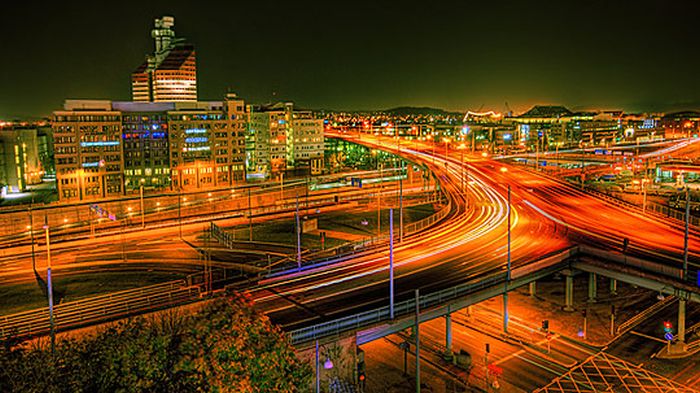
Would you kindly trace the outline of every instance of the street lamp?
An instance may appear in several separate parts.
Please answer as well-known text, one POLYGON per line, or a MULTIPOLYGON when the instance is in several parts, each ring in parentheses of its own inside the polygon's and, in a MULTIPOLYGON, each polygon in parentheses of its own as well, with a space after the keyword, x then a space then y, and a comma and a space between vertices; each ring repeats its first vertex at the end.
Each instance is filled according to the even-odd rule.
POLYGON ((444 139, 443 137, 443 141, 445 144, 445 158, 447 161, 448 157, 448 146, 450 139, 445 137, 444 139))
MULTIPOLYGON (((503 327, 504 333, 508 334, 508 290, 511 277, 511 187, 509 183, 507 186, 507 254, 506 277, 503 299, 503 327)), ((500 171, 505 174, 508 170, 506 166, 500 168, 500 171)))
POLYGON ((51 342, 51 350, 53 355, 55 349, 55 337, 54 314, 53 290, 52 285, 52 276, 51 272, 52 268, 51 263, 50 240, 50 234, 48 222, 48 216, 45 216, 45 223, 43 228, 45 229, 46 246, 47 258, 47 290, 49 309, 50 336, 51 342))
POLYGON ((145 179, 141 178, 140 181, 140 202, 141 216, 141 220, 142 228, 145 228, 145 221, 144 200, 144 185, 145 179))
POLYGON ((460 152, 461 172, 461 185, 462 191, 464 194, 465 190, 465 171, 464 154, 464 150, 467 146, 463 143, 461 143, 457 148, 460 152))
POLYGON ((643 213, 646 213, 647 198, 646 185, 649 181, 646 177, 641 180, 641 181, 640 185, 643 196, 643 213))

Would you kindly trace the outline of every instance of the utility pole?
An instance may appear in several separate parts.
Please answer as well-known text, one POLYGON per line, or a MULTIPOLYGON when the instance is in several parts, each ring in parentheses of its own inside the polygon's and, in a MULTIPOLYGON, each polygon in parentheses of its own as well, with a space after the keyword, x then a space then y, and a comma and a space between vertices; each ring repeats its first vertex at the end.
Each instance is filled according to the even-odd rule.
POLYGON ((690 187, 686 186, 686 200, 685 223, 684 241, 683 272, 683 279, 687 281, 688 271, 688 252, 689 230, 690 204, 690 195, 689 188, 690 187))
POLYGON ((306 186, 306 193, 305 212, 305 218, 308 218, 309 212, 309 195, 310 179, 311 178, 307 177, 306 186))
POLYGON ((181 189, 179 189, 178 196, 178 212, 179 232, 179 237, 181 241, 182 239, 182 225, 181 210, 181 206, 182 194, 181 189))
POLYGON ((319 345, 318 338, 315 342, 315 362, 316 382, 315 380, 316 393, 320 393, 321 392, 320 387, 320 370, 319 349, 319 345))
POLYGON ((140 188, 140 202, 141 216, 141 220, 142 228, 145 228, 145 220, 144 201, 144 187, 143 183, 141 183, 140 188))
POLYGON ((280 195, 280 200, 284 200, 284 185, 283 180, 284 172, 280 172, 280 186, 281 190, 280 195))
POLYGON ((461 171, 461 187, 463 194, 465 189, 464 187, 465 181, 464 161, 464 156, 463 149, 460 149, 460 153, 461 171))
POLYGON ((378 219, 377 226, 377 237, 380 237, 381 231, 381 201, 382 183, 383 185, 382 178, 382 165, 379 165, 379 183, 377 197, 377 215, 378 219))
POLYGON ((416 392, 420 393, 421 389, 420 384, 420 344, 419 321, 419 314, 420 310, 419 303, 419 289, 415 289, 415 324, 414 328, 415 340, 415 355, 416 359, 415 366, 415 376, 416 392))
POLYGON ((389 215, 390 234, 389 247, 389 270, 390 275, 389 279, 390 287, 390 319, 393 320, 394 318, 394 268, 393 259, 394 255, 393 228, 393 210, 394 209, 390 208, 389 215))
POLYGON ((252 242, 253 240, 253 236, 252 215, 251 194, 251 190, 252 189, 248 188, 248 200, 249 220, 249 241, 252 242))
POLYGON ((504 333, 508 334, 508 321, 509 317, 508 312, 508 286, 511 279, 511 189, 510 184, 508 184, 507 199, 508 204, 507 205, 507 263, 506 278, 505 289, 503 297, 503 305, 504 309, 503 314, 503 321, 504 333))
POLYGON ((646 180, 646 175, 642 180, 641 182, 643 195, 643 213, 646 213, 647 197, 646 185, 645 185, 647 178, 646 180))
POLYGON ((29 224, 30 230, 31 245, 32 267, 34 272, 36 272, 35 249, 34 229, 33 220, 32 206, 33 202, 33 195, 29 207, 29 218, 30 226, 29 224))
POLYGON ((399 227, 400 225, 399 232, 399 242, 402 243, 403 241, 404 231, 404 227, 403 204, 403 183, 401 177, 399 180, 399 220, 400 218, 399 227))
POLYGON ((301 232, 299 212, 299 199, 298 194, 297 192, 296 199, 296 217, 297 251, 297 261, 298 267, 300 270, 301 264, 301 232))
POLYGON ((50 246, 50 231, 48 223, 48 216, 45 216, 45 226, 44 224, 46 242, 47 262, 47 287, 49 310, 50 335, 51 345, 51 351, 53 355, 55 352, 55 337, 54 314, 54 304, 53 297, 52 276, 51 255, 50 246))

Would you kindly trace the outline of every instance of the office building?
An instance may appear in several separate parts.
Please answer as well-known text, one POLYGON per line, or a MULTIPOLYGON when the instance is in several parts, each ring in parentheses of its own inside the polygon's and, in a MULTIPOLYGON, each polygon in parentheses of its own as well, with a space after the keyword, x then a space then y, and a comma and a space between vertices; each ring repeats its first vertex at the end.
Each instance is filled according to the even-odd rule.
POLYGON ((58 193, 61 200, 79 200, 115 197, 123 194, 123 162, 121 113, 112 109, 110 101, 96 100, 67 100, 62 111, 54 112, 52 124, 54 136, 54 150, 58 193))
POLYGON ((175 32, 171 29, 174 25, 174 17, 165 16, 155 20, 155 25, 152 34, 155 44, 155 50, 153 54, 146 56, 146 60, 132 73, 132 101, 147 102, 160 102, 197 101, 197 90, 196 57, 193 45, 185 43, 183 39, 175 37, 175 32))
POLYGON ((248 118, 244 101, 229 93, 223 102, 206 102, 188 106, 181 103, 176 104, 176 110, 168 112, 168 122, 172 184, 174 189, 199 189, 234 185, 235 181, 245 180, 245 138, 248 118))
POLYGON ((23 124, 1 123, 0 128, 0 186, 3 194, 21 192, 26 190, 27 186, 41 183, 44 171, 39 158, 38 129, 32 124, 23 124))
POLYGON ((247 143, 247 163, 249 176, 258 177, 267 177, 272 173, 292 171, 298 174, 319 174, 323 171, 324 138, 323 134, 324 124, 322 119, 316 119, 310 111, 295 111, 292 103, 278 103, 273 105, 254 108, 250 109, 250 122, 249 135, 247 143))
POLYGON ((119 196, 138 192, 142 186, 146 190, 201 190, 209 188, 228 187, 245 179, 245 139, 248 120, 244 101, 229 93, 224 101, 151 103, 78 100, 67 100, 63 111, 54 112, 53 127, 59 199, 64 200, 85 200, 119 196))

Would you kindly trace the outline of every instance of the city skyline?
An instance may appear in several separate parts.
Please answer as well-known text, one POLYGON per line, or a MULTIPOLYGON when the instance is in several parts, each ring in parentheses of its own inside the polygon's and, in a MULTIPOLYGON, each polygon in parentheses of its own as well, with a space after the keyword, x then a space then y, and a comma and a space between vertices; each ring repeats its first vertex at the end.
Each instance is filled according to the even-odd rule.
POLYGON ((110 19, 100 17, 106 10, 80 3, 49 5, 39 14, 30 12, 26 5, 12 5, 1 28, 8 53, 15 53, 15 61, 4 63, 0 79, 0 118, 6 120, 46 117, 67 98, 130 99, 129 75, 153 48, 146 35, 155 18, 167 14, 177 18, 177 32, 198 48, 200 99, 216 99, 232 89, 248 100, 263 103, 290 99, 307 108, 342 110, 376 110, 399 106, 430 106, 456 111, 484 108, 506 111, 506 104, 518 113, 535 104, 562 104, 575 110, 595 107, 633 111, 656 111, 700 108, 700 83, 693 76, 699 55, 692 50, 696 38, 690 18, 695 4, 575 4, 481 5, 437 4, 426 10, 418 6, 394 7, 364 4, 241 4, 211 7, 212 12, 196 13, 199 4, 164 2, 110 10, 110 19), (27 34, 27 15, 32 15, 31 34, 27 34))

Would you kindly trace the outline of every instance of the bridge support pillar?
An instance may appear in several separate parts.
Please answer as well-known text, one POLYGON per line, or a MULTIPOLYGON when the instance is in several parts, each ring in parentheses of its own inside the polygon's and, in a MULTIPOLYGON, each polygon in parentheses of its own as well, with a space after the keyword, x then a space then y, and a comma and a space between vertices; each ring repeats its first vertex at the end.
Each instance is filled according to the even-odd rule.
POLYGON ((565 311, 570 312, 574 311, 573 304, 573 271, 563 273, 565 274, 565 305, 563 309, 565 311))
POLYGON ((588 288, 588 302, 590 303, 594 303, 596 302, 597 294, 597 275, 594 273, 589 273, 588 288))
MULTIPOLYGON (((452 323, 451 314, 449 313, 445 316, 446 331, 445 329, 446 345, 446 353, 445 355, 449 356, 451 358, 453 352, 452 347, 452 323)), ((449 307, 448 306, 448 310, 449 312, 449 307)))
POLYGON ((535 297, 536 295, 536 281, 534 281, 529 283, 529 294, 531 297, 535 297))
POLYGON ((679 343, 685 343, 686 323, 686 299, 679 299, 678 323, 678 334, 677 338, 679 343))
POLYGON ((610 279, 610 295, 612 296, 616 296, 617 294, 617 280, 615 279, 610 279))

